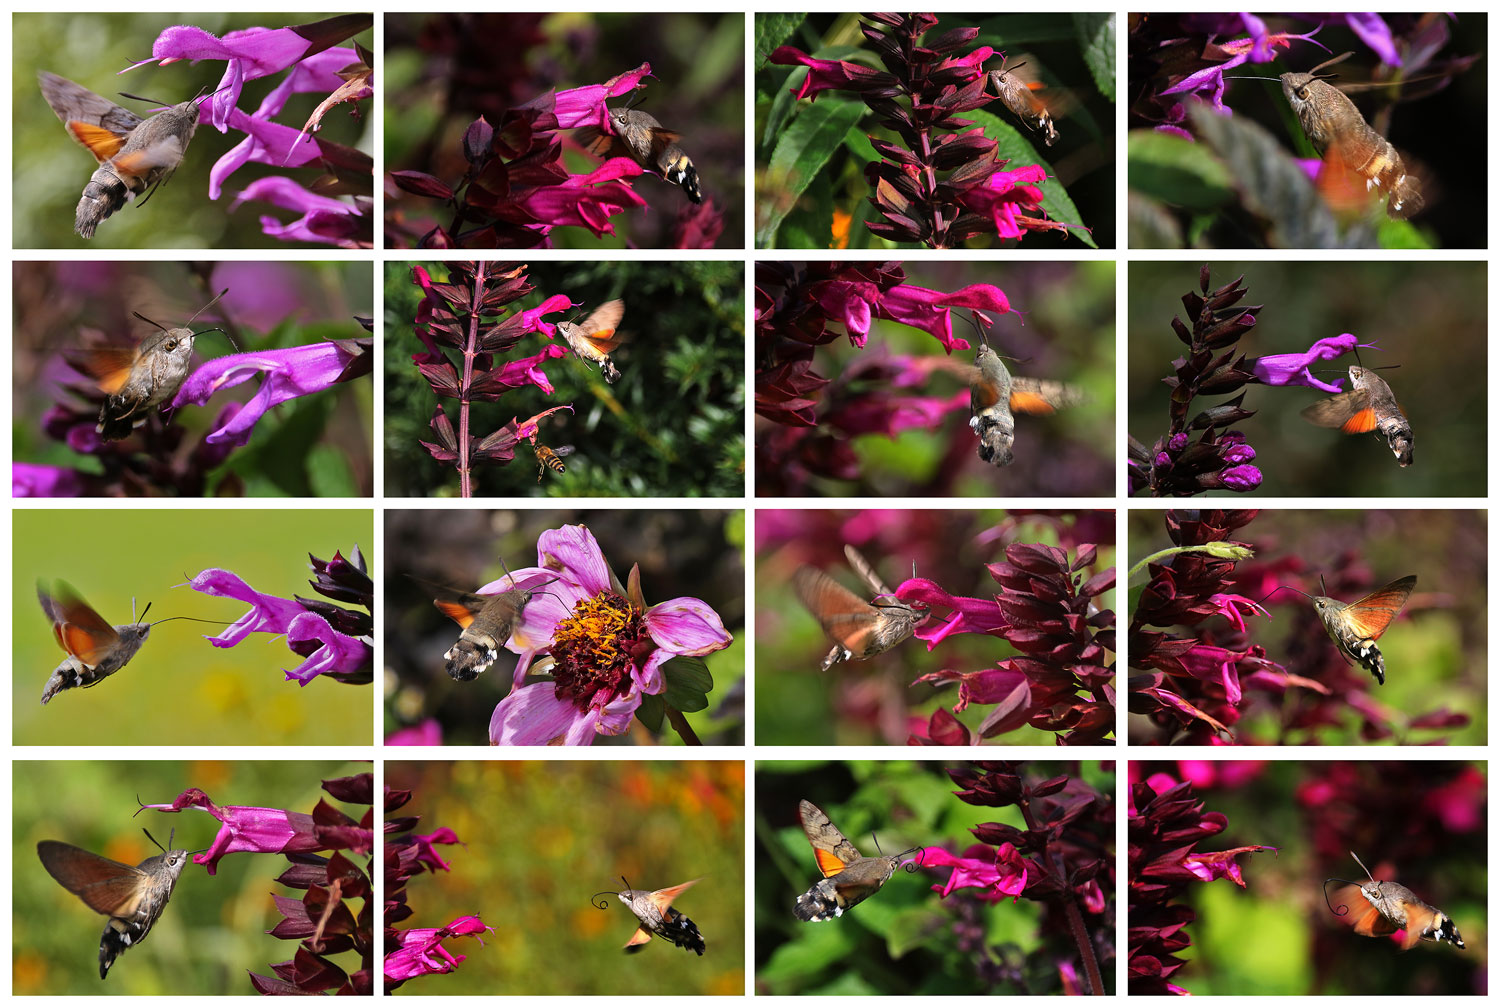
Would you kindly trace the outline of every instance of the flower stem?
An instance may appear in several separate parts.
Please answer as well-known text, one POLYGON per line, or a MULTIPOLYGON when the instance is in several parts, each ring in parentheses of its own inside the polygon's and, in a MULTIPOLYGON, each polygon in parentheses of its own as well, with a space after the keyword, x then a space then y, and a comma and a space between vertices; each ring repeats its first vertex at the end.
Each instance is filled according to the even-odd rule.
MULTIPOLYGON (((1061 906, 1077 946, 1081 962, 1090 986, 1090 993, 1094 996, 1100 996, 1104 993, 1102 977, 1082 916, 1077 906, 1075 897, 1068 890, 1056 900, 1061 906)), ((1062 866, 1059 858, 1055 860, 1055 867, 1060 871, 1062 866)))
POLYGON ((460 398, 457 466, 460 477, 460 492, 462 497, 469 498, 473 496, 469 430, 470 408, 469 392, 473 379, 473 367, 478 348, 479 315, 483 298, 485 278, 485 263, 481 261, 476 264, 474 281, 469 308, 469 329, 464 354, 463 374, 460 386, 460 398))
POLYGON ((702 742, 691 727, 682 713, 671 706, 664 704, 665 714, 669 722, 683 740, 685 744, 702 746, 702 742))

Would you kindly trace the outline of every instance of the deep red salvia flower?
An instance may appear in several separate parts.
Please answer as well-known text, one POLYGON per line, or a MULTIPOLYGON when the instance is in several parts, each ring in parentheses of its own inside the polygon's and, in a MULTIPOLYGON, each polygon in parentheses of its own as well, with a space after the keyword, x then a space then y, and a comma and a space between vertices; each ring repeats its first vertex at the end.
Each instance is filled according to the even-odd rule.
MULTIPOLYGON (((1115 905, 1114 810, 1111 794, 1097 790, 1077 776, 1065 775, 1043 780, 1025 772, 1025 764, 1008 761, 983 761, 947 772, 960 789, 956 794, 966 804, 995 808, 1016 806, 1025 818, 1025 830, 992 821, 970 827, 978 842, 958 858, 940 848, 926 848, 919 862, 925 867, 952 867, 950 877, 932 889, 962 906, 980 907, 1004 900, 1030 899, 1044 907, 1040 933, 1046 949, 1040 954, 1057 971, 1059 990, 1067 991, 1084 978, 1082 993, 1110 994, 1105 977, 1113 978, 1115 905)), ((1046 967, 1018 968, 985 946, 983 928, 969 928, 962 920, 954 929, 961 949, 980 961, 979 974, 995 984, 1003 981, 1030 994, 1028 974, 1035 976, 1046 967)))
POLYGON ((1188 990, 1171 980, 1185 962, 1177 955, 1191 944, 1185 928, 1197 918, 1194 910, 1178 901, 1191 883, 1227 877, 1243 888, 1246 884, 1233 860, 1242 854, 1277 848, 1255 845, 1214 852, 1199 852, 1195 846, 1226 829, 1227 819, 1222 813, 1206 812, 1190 783, 1180 783, 1165 774, 1154 774, 1148 779, 1131 782, 1128 828, 1129 862, 1128 994, 1135 995, 1187 994, 1188 990))
POLYGON ((875 194, 869 199, 880 219, 865 222, 871 233, 890 241, 914 243, 933 248, 953 248, 972 238, 1019 239, 1031 230, 1061 230, 1068 226, 1046 219, 1041 192, 1030 185, 1046 177, 1041 166, 1012 164, 997 156, 998 145, 960 115, 996 100, 986 89, 985 61, 996 54, 988 45, 955 55, 979 34, 979 28, 957 28, 923 39, 939 22, 934 14, 868 13, 860 27, 868 45, 887 70, 881 72, 849 61, 816 59, 788 45, 777 48, 767 59, 773 64, 806 66, 809 71, 793 94, 812 101, 824 90, 842 90, 858 95, 883 126, 897 133, 904 145, 870 138, 883 160, 867 164, 864 176, 875 194))

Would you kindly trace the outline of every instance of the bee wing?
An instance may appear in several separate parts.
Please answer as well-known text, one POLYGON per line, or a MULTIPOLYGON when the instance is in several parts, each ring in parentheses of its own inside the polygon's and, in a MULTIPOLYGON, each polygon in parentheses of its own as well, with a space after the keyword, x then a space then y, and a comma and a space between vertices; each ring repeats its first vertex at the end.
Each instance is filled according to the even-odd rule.
POLYGON ((37 73, 43 97, 75 139, 84 146, 101 162, 109 160, 123 145, 127 136, 144 120, 134 113, 63 77, 46 71, 37 73))
POLYGON ((1017 377, 1013 377, 1010 404, 1011 411, 1039 415, 1049 414, 1060 408, 1065 408, 1077 405, 1085 399, 1082 389, 1057 381, 1017 377))
POLYGON ((577 326, 578 335, 600 354, 607 354, 624 341, 617 333, 617 328, 623 316, 623 301, 616 299, 602 305, 577 326))
POLYGON ((1361 637, 1374 640, 1380 637, 1405 605, 1414 589, 1417 579, 1415 575, 1410 575, 1392 582, 1384 587, 1349 605, 1343 610, 1342 615, 1361 637))
POLYGON ((1351 390, 1317 402, 1303 409, 1300 415, 1309 422, 1321 427, 1340 428, 1346 433, 1365 433, 1376 428, 1375 412, 1370 408, 1368 394, 1363 390, 1351 390))
POLYGON ((577 450, 574 445, 569 444, 567 445, 560 445, 553 449, 554 454, 560 457, 565 457, 572 454, 577 450))
POLYGON ((146 874, 139 869, 62 842, 48 840, 37 843, 38 855, 48 873, 65 888, 77 896, 94 911, 113 917, 128 917, 134 914, 145 888, 142 884, 146 874))
POLYGON ((96 665, 106 652, 118 642, 118 633, 67 584, 59 580, 54 587, 54 595, 49 596, 42 586, 38 584, 38 598, 44 611, 54 622, 54 634, 59 646, 88 666, 96 665))
POLYGON ((794 574, 793 585, 804 606, 818 619, 828 636, 857 655, 865 651, 865 639, 880 616, 877 609, 817 568, 805 565, 794 574))
POLYGON ((664 913, 668 909, 675 898, 702 879, 696 879, 671 887, 655 891, 649 894, 648 900, 664 913))
POLYGON ((818 868, 825 878, 837 875, 848 865, 861 859, 861 855, 855 846, 847 840, 821 809, 805 799, 799 803, 799 816, 808 840, 814 849, 818 868))

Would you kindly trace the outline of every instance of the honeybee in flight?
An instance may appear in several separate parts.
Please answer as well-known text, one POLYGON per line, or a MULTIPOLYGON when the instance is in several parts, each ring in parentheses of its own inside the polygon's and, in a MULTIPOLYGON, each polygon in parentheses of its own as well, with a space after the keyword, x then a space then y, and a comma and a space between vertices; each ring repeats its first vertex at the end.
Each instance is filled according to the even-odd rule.
POLYGON ((566 467, 560 459, 573 453, 576 449, 571 445, 563 445, 554 449, 538 442, 533 444, 533 448, 538 464, 537 482, 540 483, 547 467, 560 474, 566 472, 566 467))

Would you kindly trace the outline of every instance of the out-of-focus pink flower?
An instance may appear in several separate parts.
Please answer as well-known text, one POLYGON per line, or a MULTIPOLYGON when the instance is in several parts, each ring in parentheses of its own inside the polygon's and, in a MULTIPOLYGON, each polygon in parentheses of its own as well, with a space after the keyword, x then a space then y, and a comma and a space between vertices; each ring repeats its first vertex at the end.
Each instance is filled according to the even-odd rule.
POLYGON ((59 467, 19 462, 13 462, 12 491, 13 497, 80 497, 85 491, 83 477, 75 470, 59 467))
POLYGON ((385 738, 384 744, 388 746, 439 746, 443 745, 442 726, 436 718, 428 718, 419 724, 394 731, 385 738))

